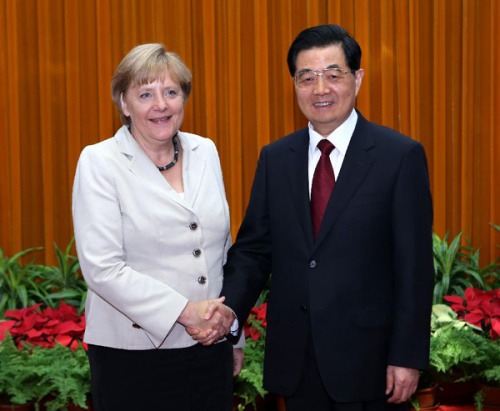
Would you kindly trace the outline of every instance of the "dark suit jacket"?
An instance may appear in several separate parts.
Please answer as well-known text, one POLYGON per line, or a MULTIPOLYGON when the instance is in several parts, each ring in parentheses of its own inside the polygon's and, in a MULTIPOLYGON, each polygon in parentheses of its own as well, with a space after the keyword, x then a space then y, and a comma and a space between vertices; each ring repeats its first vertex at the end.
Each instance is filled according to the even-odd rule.
POLYGON ((268 303, 264 383, 268 390, 284 395, 291 395, 299 383, 307 340, 311 333, 320 373, 331 397, 340 402, 365 401, 384 397, 387 364, 422 369, 428 365, 431 300, 433 281, 432 232, 432 206, 426 158, 423 148, 419 143, 392 130, 369 122, 360 115, 316 241, 313 240, 308 184, 308 129, 303 129, 267 146, 262 149, 247 211, 235 243, 230 250, 225 268, 222 295, 241 321, 247 317, 270 273, 272 280, 268 303))

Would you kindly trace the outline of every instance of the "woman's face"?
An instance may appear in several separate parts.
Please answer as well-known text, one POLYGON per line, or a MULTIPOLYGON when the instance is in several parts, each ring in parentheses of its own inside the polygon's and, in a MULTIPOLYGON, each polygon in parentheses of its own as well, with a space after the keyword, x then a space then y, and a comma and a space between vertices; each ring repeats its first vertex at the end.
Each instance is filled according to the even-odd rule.
POLYGON ((141 139, 143 143, 150 145, 158 144, 167 141, 172 138, 182 125, 184 114, 184 96, 180 84, 172 79, 167 71, 163 81, 156 80, 148 84, 131 86, 126 92, 121 95, 121 102, 123 113, 131 118, 131 131, 135 139, 141 139))

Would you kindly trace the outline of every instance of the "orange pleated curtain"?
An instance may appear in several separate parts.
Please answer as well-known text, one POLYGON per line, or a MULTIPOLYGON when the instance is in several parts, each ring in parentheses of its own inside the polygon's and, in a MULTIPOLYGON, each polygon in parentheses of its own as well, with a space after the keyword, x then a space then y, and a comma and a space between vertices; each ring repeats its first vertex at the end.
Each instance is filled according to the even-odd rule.
POLYGON ((85 146, 110 137, 121 124, 110 97, 110 81, 118 62, 133 46, 148 42, 161 42, 181 56, 194 73, 193 92, 188 101, 183 129, 212 138, 219 149, 232 219, 232 231, 235 236, 246 207, 260 148, 307 124, 295 102, 293 84, 286 67, 286 53, 293 38, 305 27, 332 22, 346 27, 362 45, 365 75, 357 106, 367 119, 397 129, 424 144, 428 157, 435 212, 434 231, 440 235, 464 233, 480 251, 483 265, 497 257, 500 236, 488 223, 500 224, 500 100, 500 0, 72 0, 0 0, 0 246, 8 255, 33 246, 45 247, 36 255, 38 262, 55 263, 53 243, 65 248, 72 236, 71 195, 74 172, 79 154, 85 146))

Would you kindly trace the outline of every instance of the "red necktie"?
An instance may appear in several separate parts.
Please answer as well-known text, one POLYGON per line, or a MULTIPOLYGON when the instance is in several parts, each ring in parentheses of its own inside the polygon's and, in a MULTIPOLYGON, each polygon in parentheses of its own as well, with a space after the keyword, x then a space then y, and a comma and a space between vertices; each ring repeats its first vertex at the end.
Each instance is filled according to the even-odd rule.
POLYGON ((329 156, 335 147, 331 142, 326 139, 322 139, 318 144, 318 147, 322 153, 319 161, 316 167, 313 177, 311 193, 311 209, 313 228, 314 239, 316 239, 326 208, 335 184, 335 179, 331 162, 329 156))

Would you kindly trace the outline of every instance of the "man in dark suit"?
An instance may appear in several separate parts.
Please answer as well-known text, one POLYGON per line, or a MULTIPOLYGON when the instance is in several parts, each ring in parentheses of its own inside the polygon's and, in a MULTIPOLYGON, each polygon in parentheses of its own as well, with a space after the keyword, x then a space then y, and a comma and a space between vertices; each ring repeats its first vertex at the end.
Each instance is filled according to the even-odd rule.
POLYGON ((380 410, 406 406, 405 402, 416 390, 419 371, 428 365, 431 299, 433 279, 432 241, 432 206, 426 158, 423 148, 419 143, 393 130, 370 123, 353 107, 365 72, 360 68, 361 50, 357 42, 340 26, 324 25, 307 29, 298 35, 288 52, 288 64, 294 83, 299 106, 309 121, 309 127, 291 134, 262 149, 247 211, 235 243, 229 252, 225 268, 222 294, 242 325, 271 273, 272 279, 268 302, 264 384, 266 389, 285 396, 288 411, 339 410, 380 410))

